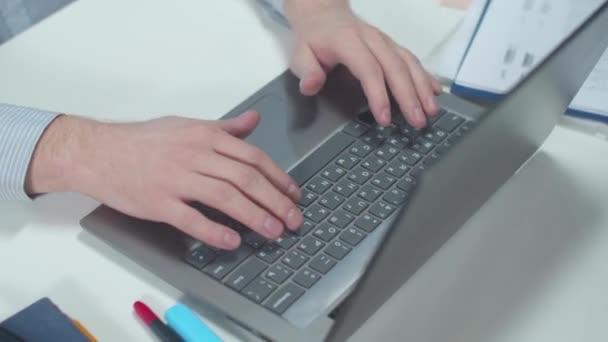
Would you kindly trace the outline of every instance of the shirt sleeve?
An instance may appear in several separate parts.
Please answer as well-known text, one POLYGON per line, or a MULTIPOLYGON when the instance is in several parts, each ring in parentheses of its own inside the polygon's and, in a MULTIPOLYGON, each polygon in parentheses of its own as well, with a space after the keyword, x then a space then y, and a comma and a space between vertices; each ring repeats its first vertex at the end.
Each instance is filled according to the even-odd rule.
POLYGON ((30 108, 8 105, 0 103, 0 200, 26 200, 30 198, 25 191, 25 181, 32 155, 41 136, 47 127, 60 113, 56 113, 38 110, 30 108))
POLYGON ((284 9, 283 4, 284 6, 284 0, 258 0, 258 2, 265 7, 266 7, 269 13, 272 18, 285 26, 289 26, 288 22, 285 16, 284 9))

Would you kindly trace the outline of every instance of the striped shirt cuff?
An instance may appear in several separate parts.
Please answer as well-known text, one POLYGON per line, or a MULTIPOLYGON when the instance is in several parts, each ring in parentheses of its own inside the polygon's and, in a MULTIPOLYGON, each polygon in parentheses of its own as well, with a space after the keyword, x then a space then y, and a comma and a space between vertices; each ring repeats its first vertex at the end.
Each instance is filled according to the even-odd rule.
POLYGON ((25 190, 25 181, 32 155, 41 136, 47 127, 60 113, 56 113, 44 111, 23 107, 0 104, 0 200, 25 200, 30 199, 25 190))

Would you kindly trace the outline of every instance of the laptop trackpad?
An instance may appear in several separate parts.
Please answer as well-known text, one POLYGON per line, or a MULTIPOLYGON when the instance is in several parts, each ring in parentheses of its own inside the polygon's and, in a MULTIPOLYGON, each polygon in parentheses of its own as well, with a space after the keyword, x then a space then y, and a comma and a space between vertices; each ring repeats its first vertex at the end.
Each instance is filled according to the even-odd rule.
POLYGON ((345 120, 326 110, 322 115, 318 115, 319 111, 315 100, 303 101, 290 101, 282 96, 274 94, 267 94, 257 100, 248 108, 257 110, 261 115, 262 120, 252 135, 248 137, 246 141, 260 148, 271 156, 278 165, 287 170, 321 142, 345 120))

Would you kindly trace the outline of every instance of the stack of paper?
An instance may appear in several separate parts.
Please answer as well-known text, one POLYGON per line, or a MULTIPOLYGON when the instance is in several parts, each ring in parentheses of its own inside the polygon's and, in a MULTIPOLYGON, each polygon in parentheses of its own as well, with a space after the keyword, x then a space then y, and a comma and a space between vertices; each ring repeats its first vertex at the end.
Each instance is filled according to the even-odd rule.
MULTIPOLYGON (((509 90, 547 55, 571 32, 579 25, 601 4, 603 0, 492 0, 487 7, 484 15, 455 79, 452 91, 457 94, 490 98, 495 98, 509 90)), ((595 69, 571 105, 569 113, 608 122, 608 52, 607 52, 595 69)))

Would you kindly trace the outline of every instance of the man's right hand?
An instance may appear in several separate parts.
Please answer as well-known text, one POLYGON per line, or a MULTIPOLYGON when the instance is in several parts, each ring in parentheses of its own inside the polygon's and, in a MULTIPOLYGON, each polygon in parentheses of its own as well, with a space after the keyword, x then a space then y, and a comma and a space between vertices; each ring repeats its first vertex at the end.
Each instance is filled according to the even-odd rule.
POLYGON ((86 194, 119 211, 138 218, 170 224, 195 238, 222 249, 235 249, 241 242, 239 235, 229 228, 208 219, 187 203, 199 202, 225 213, 268 239, 275 239, 283 233, 283 226, 295 231, 303 222, 302 214, 296 204, 301 194, 298 185, 263 152, 241 140, 253 131, 261 118, 257 112, 246 112, 238 117, 221 121, 205 121, 173 117, 168 117, 141 123, 107 124, 69 116, 61 116, 50 125, 42 137, 32 159, 26 183, 27 191, 32 194, 60 191, 72 191, 86 194))

